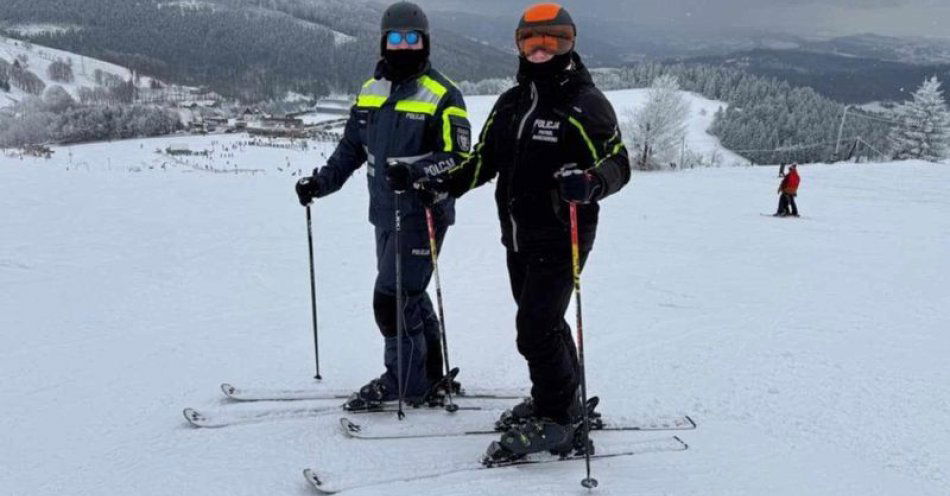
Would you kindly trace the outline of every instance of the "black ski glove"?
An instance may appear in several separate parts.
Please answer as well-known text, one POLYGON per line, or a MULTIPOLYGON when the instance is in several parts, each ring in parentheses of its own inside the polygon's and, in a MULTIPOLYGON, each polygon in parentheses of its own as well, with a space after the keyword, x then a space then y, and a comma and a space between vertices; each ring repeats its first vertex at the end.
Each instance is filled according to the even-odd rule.
POLYGON ((565 201, 585 204, 598 200, 603 189, 603 182, 597 175, 589 171, 578 169, 575 164, 570 164, 565 166, 555 173, 555 179, 558 181, 561 198, 565 201))
POLYGON ((411 188, 415 189, 420 200, 423 204, 430 207, 448 198, 448 186, 443 178, 439 176, 430 176, 425 173, 425 167, 419 161, 412 165, 403 162, 391 161, 386 171, 387 181, 393 191, 403 192, 411 188))
POLYGON ((386 169, 386 176, 388 184, 393 191, 400 192, 404 192, 409 189, 413 181, 413 171, 410 165, 406 163, 392 161, 386 169))
POLYGON ((415 188, 420 199, 424 205, 431 207, 449 198, 448 185, 444 177, 438 176, 426 176, 413 183, 413 187, 415 188))
POLYGON ((297 195, 301 205, 306 206, 310 204, 313 199, 320 196, 320 192, 319 181, 317 177, 313 176, 311 177, 303 177, 297 182, 295 187, 297 195))

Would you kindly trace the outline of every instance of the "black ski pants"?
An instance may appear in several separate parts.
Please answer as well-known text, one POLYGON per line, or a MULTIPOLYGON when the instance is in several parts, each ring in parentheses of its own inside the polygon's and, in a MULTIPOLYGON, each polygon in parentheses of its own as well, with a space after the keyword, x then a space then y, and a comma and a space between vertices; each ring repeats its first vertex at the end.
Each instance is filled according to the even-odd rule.
POLYGON ((795 196, 797 195, 782 192, 780 196, 779 204, 777 213, 787 215, 789 214, 798 216, 798 212, 797 205, 795 201, 795 196))
MULTIPOLYGON (((508 250, 507 262, 513 295, 518 307, 516 321, 518 350, 527 360, 532 386, 532 397, 534 401, 536 414, 562 423, 570 420, 569 409, 576 396, 579 383, 579 369, 575 344, 571 334, 571 329, 564 317, 572 296, 573 276, 571 255, 569 250, 557 254, 519 253, 508 250)), ((586 262, 588 252, 581 252, 581 266, 586 262)))

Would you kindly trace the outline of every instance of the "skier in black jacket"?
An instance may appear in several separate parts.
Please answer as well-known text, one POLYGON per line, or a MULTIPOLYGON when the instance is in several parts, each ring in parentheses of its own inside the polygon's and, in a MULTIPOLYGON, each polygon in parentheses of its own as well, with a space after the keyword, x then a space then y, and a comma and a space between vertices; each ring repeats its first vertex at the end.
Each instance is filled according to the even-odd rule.
POLYGON ((413 186, 432 203, 447 197, 456 197, 497 177, 496 199, 513 296, 518 306, 516 326, 518 351, 528 360, 533 396, 504 415, 513 428, 502 437, 501 445, 511 454, 570 448, 578 422, 578 369, 576 349, 568 323, 564 319, 572 291, 572 261, 568 202, 577 202, 582 265, 593 246, 598 218, 598 201, 620 190, 630 180, 630 167, 613 108, 601 92, 595 88, 590 75, 573 48, 577 30, 566 10, 555 4, 540 4, 526 10, 516 34, 520 56, 518 85, 502 95, 491 112, 471 157, 439 177, 418 177, 413 186))
MULTIPOLYGON (((296 190, 302 205, 339 190, 356 169, 366 163, 370 195, 369 217, 376 230, 377 275, 373 300, 376 322, 385 339, 384 359, 386 372, 363 387, 347 401, 347 408, 353 410, 373 407, 399 397, 398 348, 402 350, 402 385, 407 401, 420 402, 444 375, 438 321, 426 291, 432 272, 425 208, 415 195, 401 195, 401 238, 404 336, 400 347, 397 338, 397 308, 395 262, 396 191, 405 191, 405 183, 392 174, 404 169, 387 165, 394 160, 417 175, 436 174, 458 163, 469 155, 471 133, 461 92, 429 63, 430 42, 428 21, 422 9, 410 2, 398 2, 387 9, 382 19, 381 60, 377 67, 375 76, 364 84, 350 115, 343 138, 325 166, 297 183, 296 190)), ((438 248, 454 218, 454 202, 448 201, 432 207, 438 248)))

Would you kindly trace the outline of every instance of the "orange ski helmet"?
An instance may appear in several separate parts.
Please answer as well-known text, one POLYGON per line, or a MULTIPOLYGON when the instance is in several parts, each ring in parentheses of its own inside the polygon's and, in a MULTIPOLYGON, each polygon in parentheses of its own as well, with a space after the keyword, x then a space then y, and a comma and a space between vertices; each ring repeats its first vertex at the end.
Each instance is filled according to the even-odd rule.
POLYGON ((541 48, 555 55, 563 55, 573 50, 577 33, 576 26, 567 10, 555 3, 540 3, 527 8, 521 17, 516 33, 516 42, 520 54, 526 56, 541 48))

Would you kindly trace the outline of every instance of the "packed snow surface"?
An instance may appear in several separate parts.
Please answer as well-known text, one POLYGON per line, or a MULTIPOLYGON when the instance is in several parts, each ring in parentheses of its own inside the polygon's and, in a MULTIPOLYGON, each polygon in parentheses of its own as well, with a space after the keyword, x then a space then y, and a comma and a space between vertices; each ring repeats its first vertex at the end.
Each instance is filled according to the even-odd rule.
MULTIPOLYGON (((313 494, 300 472, 305 466, 336 473, 352 470, 371 477, 411 475, 451 461, 477 460, 491 437, 369 442, 345 438, 337 429, 338 413, 214 429, 193 429, 180 415, 186 405, 210 412, 243 412, 326 405, 330 402, 231 404, 223 401, 217 385, 356 388, 381 372, 382 344, 371 310, 375 264, 364 168, 338 193, 313 204, 322 383, 314 384, 305 216, 292 191, 297 174, 323 162, 333 147, 313 143, 308 150, 248 145, 246 137, 230 135, 129 141, 58 148, 50 161, 0 154, 0 491, 11 495, 194 494, 210 495, 313 494), (209 151, 209 156, 169 156, 154 152, 185 140, 192 152, 209 151)), ((700 428, 680 434, 691 445, 687 452, 648 454, 593 463, 601 485, 593 495, 944 495, 950 493, 950 368, 950 290, 948 166, 907 163, 801 166, 800 220, 767 217, 776 207, 777 168, 725 168, 635 175, 627 189, 604 202, 598 239, 583 279, 588 381, 606 416, 692 415, 700 428)), ((458 201, 458 223, 449 233, 441 260, 451 361, 469 387, 527 387, 527 369, 514 347, 514 315, 490 184, 458 201)), ((355 490, 350 494, 584 494, 582 462, 475 472, 355 490)), ((604 443, 657 438, 660 433, 629 433, 598 437, 604 443)), ((446 413, 409 411, 407 422, 438 423, 446 413)))

